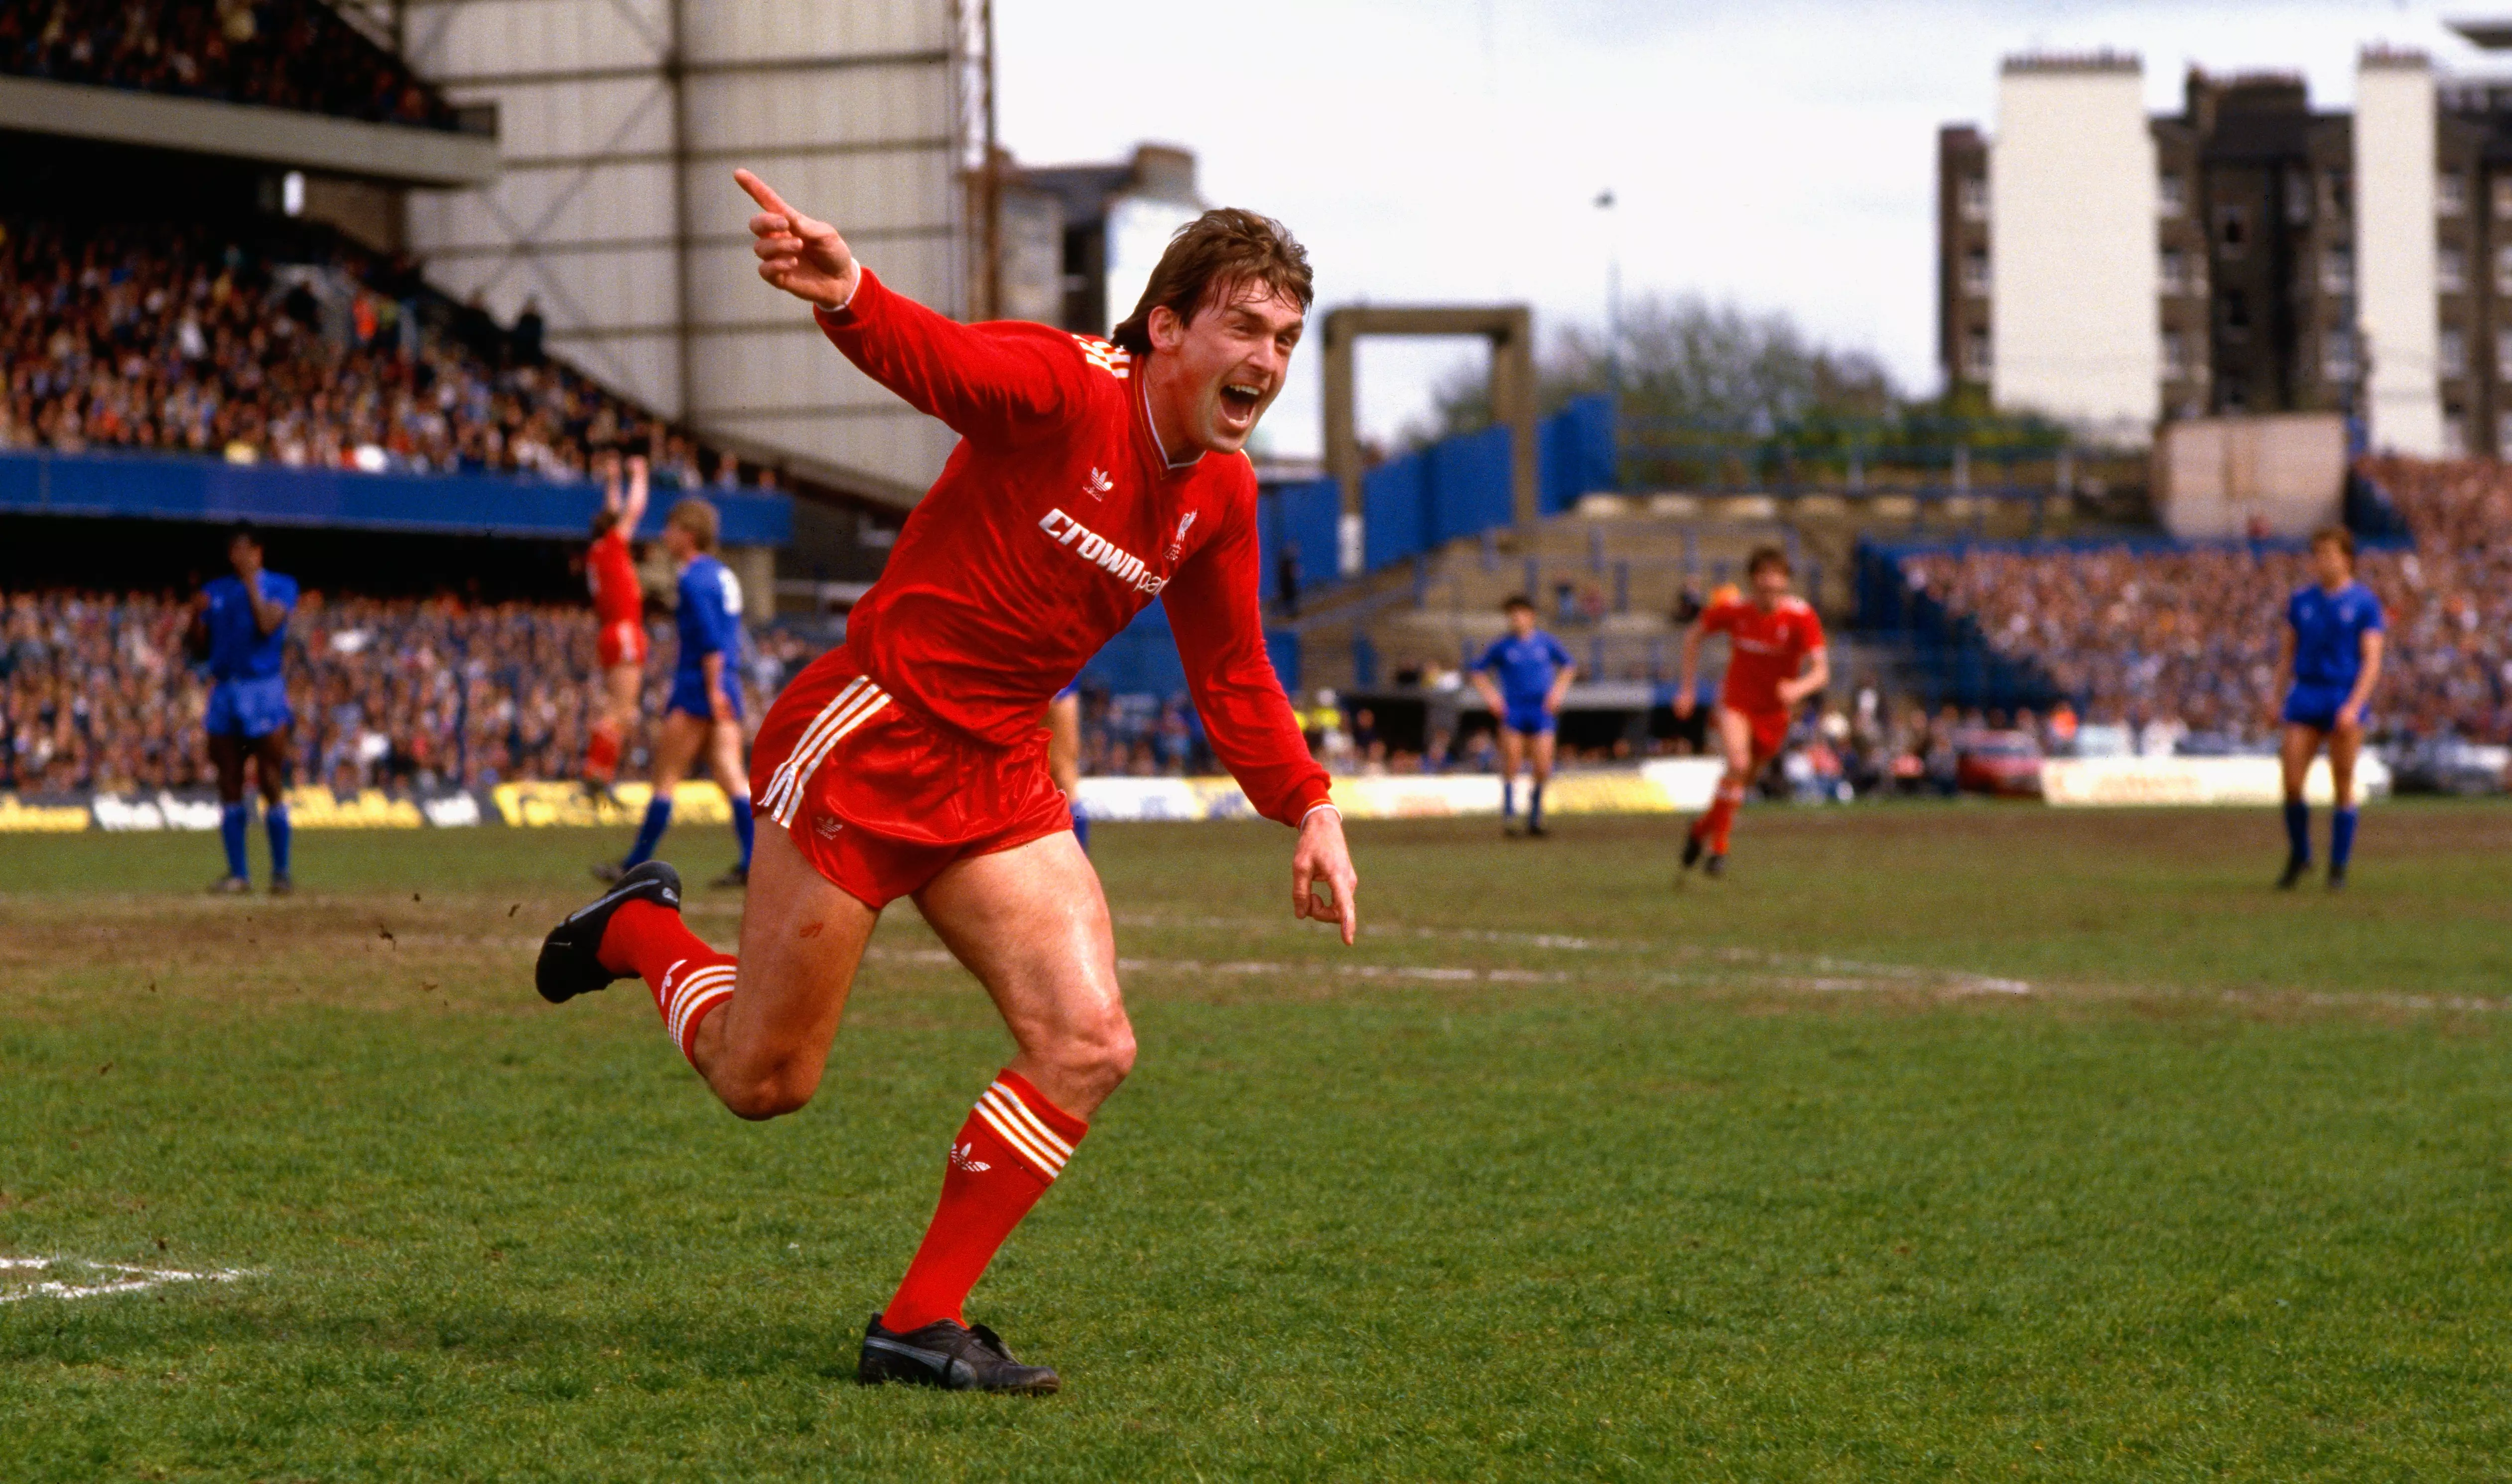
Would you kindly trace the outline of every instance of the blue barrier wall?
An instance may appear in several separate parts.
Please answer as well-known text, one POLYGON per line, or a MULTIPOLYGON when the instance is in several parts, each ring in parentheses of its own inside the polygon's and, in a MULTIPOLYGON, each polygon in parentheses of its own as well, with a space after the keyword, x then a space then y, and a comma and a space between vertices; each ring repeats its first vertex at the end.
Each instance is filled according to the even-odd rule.
MULTIPOLYGON (((0 452, 0 513, 160 519, 216 523, 249 520, 259 524, 580 540, 601 501, 601 487, 481 474, 403 475, 230 464, 215 458, 161 454, 71 454, 0 452)), ((722 515, 722 540, 728 545, 786 545, 792 540, 792 505, 786 495, 702 489, 722 515)), ((659 536, 665 513, 680 491, 660 486, 638 534, 646 539, 659 536)))
POLYGON ((1539 425, 1539 469, 1543 511, 1549 515, 1566 510, 1587 493, 1620 488, 1615 405, 1611 396, 1595 395, 1577 399, 1539 425))
MULTIPOLYGON (((1184 670, 1164 606, 1157 601, 1142 610, 1128 627, 1111 640, 1080 673, 1083 684, 1118 694, 1152 694, 1164 697, 1188 692, 1184 670)), ((1277 676, 1288 692, 1298 690, 1300 646, 1297 636, 1287 631, 1267 631, 1267 649, 1277 676)))
POLYGON ((1387 461, 1362 476, 1363 569, 1377 570, 1426 548, 1426 514, 1433 498, 1429 483, 1431 462, 1423 451, 1387 461))
POLYGON ((1426 549, 1487 529, 1514 525, 1515 515, 1511 463, 1512 438, 1509 429, 1498 427, 1440 441, 1417 455, 1427 460, 1426 488, 1427 500, 1422 522, 1426 549))
MULTIPOLYGON (((1382 464, 1363 475, 1364 567, 1374 571, 1448 541, 1514 524, 1511 430, 1497 427, 1448 438, 1382 464)), ((1581 397, 1538 425, 1539 510, 1548 515, 1569 509, 1582 494, 1619 488, 1615 416, 1610 397, 1581 397)))
POLYGON ((1260 493, 1258 513, 1262 596, 1269 601, 1278 598, 1278 559, 1286 543, 1297 543, 1302 587, 1313 592, 1338 580, 1341 505, 1340 486, 1332 479, 1315 479, 1265 486, 1260 493))

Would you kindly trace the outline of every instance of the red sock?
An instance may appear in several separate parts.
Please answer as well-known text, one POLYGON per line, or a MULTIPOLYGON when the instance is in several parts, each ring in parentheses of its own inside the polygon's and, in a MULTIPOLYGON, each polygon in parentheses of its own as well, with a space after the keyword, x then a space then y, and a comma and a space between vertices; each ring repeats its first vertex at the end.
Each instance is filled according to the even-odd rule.
POLYGON ((731 996, 734 987, 736 958, 714 951, 687 928, 679 913, 650 902, 633 901, 618 907, 607 927, 597 956, 608 967, 629 969, 648 980, 668 1033, 686 1057, 689 1056, 702 1019, 731 996))
POLYGON ((1695 822, 1690 831, 1692 838, 1703 840, 1711 854, 1727 853, 1730 831, 1738 808, 1744 797, 1744 789, 1721 782, 1709 809, 1695 822))
POLYGON ((892 1332, 904 1332, 944 1318, 964 1323, 962 1304, 999 1248, 1049 1186, 1086 1131, 1087 1123, 1057 1109, 1021 1076, 1004 1070, 978 1102, 953 1143, 937 1210, 926 1233, 882 1321, 892 1332))
POLYGON ((605 718, 594 722, 591 728, 583 765, 583 775, 594 781, 607 784, 615 776, 621 751, 621 731, 613 721, 605 718))

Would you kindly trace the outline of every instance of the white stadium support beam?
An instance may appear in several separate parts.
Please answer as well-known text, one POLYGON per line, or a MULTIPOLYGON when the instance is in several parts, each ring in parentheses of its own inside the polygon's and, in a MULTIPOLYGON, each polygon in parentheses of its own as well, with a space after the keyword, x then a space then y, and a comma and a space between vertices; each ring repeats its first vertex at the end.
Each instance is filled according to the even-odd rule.
POLYGON ((2085 58, 2010 59, 2002 68, 1996 125, 1990 151, 1992 399, 2000 409, 2044 412, 2103 443, 2143 445, 2160 413, 2156 155, 2143 101, 2139 59, 2103 54, 2085 58))
POLYGON ((2423 457, 2442 456, 2447 451, 2440 396, 2436 266, 2436 91, 2430 65, 2421 55, 2373 51, 2360 58, 2353 128, 2359 332, 2369 362, 2365 401, 2370 442, 2376 449, 2423 457))
POLYGON ((400 8, 403 55, 456 104, 495 103, 504 146, 502 175, 487 189, 412 194, 409 237, 434 284, 460 299, 478 293, 501 322, 511 323, 529 296, 540 302, 551 350, 724 446, 871 498, 910 504, 941 467, 954 436, 856 371, 825 341, 805 307, 758 280, 745 222, 755 209, 730 178, 737 164, 757 170, 799 207, 833 221, 887 284, 952 316, 965 314, 969 230, 964 163, 983 143, 969 140, 968 77, 991 72, 991 59, 966 56, 988 33, 963 21, 973 0, 409 0, 400 8))
POLYGON ((394 184, 443 186, 491 181, 498 173, 498 144, 494 136, 361 121, 299 110, 14 76, 0 76, 0 128, 220 156, 394 184))

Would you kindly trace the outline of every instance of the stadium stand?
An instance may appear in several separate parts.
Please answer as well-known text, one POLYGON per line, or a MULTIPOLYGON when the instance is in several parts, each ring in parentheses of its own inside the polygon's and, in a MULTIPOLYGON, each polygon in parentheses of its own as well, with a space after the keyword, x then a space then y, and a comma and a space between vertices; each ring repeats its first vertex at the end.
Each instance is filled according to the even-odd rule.
POLYGON ((322 0, 25 0, 0 7, 0 73, 321 113, 373 122, 450 130, 459 128, 455 112, 394 55, 366 38, 322 0))
MULTIPOLYGON (((474 606, 450 599, 386 601, 308 593, 291 626, 289 664, 300 780, 334 787, 483 788, 505 782, 573 777, 591 713, 596 635, 592 612, 581 605, 517 603, 474 606)), ((182 651, 189 605, 181 596, 48 592, 12 595, 0 632, 0 788, 38 796, 202 787, 212 782, 201 738, 209 686, 182 651)), ((770 630, 760 633, 742 674, 754 714, 815 650, 798 634, 770 630)), ((674 641, 670 624, 656 620, 647 680, 648 714, 658 712, 670 679, 674 641)))
POLYGON ((276 219, 233 227, 80 225, 54 218, 0 219, 0 448, 188 450, 244 462, 404 472, 486 471, 582 480, 595 450, 612 446, 650 449, 663 487, 722 484, 738 461, 701 449, 645 411, 502 332, 483 312, 454 305, 422 287, 407 263, 378 259, 319 227, 276 219))
MULTIPOLYGON (((2036 667, 2096 724, 2162 725, 2232 744, 2255 742, 2272 731, 2280 617, 2285 597, 2308 580, 2303 553, 2288 547, 2245 543, 2215 546, 2104 546, 2079 550, 1981 547, 1907 555, 1900 564, 1907 586, 1974 624, 1996 656, 2036 667)), ((2394 738, 2458 736, 2497 739, 2512 731, 2512 471, 2492 462, 2375 459, 2364 470, 2390 496, 2414 537, 2414 548, 2367 550, 2358 573, 2380 596, 2389 616, 2391 653, 2375 706, 2377 733, 2394 738)))

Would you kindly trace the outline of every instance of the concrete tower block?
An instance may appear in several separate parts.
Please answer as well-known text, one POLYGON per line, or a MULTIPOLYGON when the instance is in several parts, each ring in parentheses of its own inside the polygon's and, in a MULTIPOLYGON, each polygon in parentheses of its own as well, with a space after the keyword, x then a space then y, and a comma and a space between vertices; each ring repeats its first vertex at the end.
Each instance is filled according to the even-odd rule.
POLYGON ((2430 458, 2445 451, 2439 386, 2435 219, 2436 94, 2429 62, 2419 54, 2370 50, 2361 56, 2353 123, 2359 327, 2370 365, 2365 402, 2371 442, 2375 448, 2430 458))
POLYGON ((2105 53, 2088 57, 2009 59, 2002 68, 1995 135, 1990 148, 1992 398, 2000 409, 2040 410, 2102 442, 2144 445, 2160 412, 2156 154, 2146 116, 2139 59, 2105 53))

